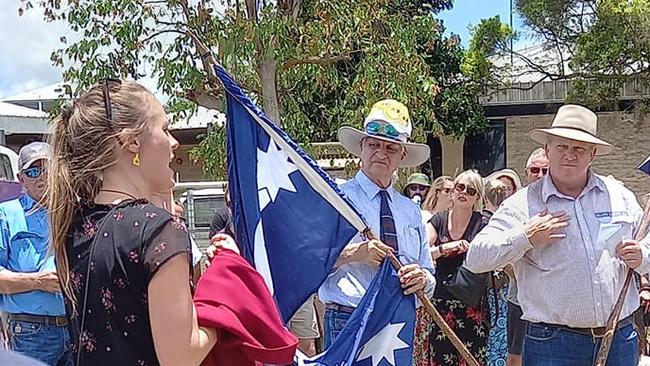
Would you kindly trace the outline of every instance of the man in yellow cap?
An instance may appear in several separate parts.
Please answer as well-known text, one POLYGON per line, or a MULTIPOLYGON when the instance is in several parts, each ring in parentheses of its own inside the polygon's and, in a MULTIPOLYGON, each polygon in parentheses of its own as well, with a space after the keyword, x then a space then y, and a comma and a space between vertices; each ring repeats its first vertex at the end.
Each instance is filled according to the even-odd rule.
POLYGON ((403 104, 393 100, 383 100, 374 105, 366 119, 362 131, 344 125, 338 132, 339 141, 349 151, 361 159, 361 169, 352 179, 341 185, 341 189, 364 217, 372 231, 379 239, 369 240, 360 234, 344 249, 331 274, 320 288, 319 295, 326 307, 324 330, 325 347, 329 346, 340 332, 365 293, 367 288, 388 252, 393 252, 406 265, 398 272, 405 294, 411 294, 423 289, 427 296, 432 296, 435 284, 433 265, 419 207, 392 187, 393 173, 401 166, 417 166, 428 160, 430 152, 427 145, 408 142, 412 129, 408 110, 403 104))

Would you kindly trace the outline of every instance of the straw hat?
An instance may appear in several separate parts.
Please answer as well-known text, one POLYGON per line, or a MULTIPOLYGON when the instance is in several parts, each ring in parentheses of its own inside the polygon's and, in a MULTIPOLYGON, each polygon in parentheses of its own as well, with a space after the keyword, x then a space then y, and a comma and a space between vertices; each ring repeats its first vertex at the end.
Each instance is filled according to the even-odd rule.
POLYGON ((609 143, 597 137, 597 117, 595 113, 584 107, 576 105, 565 105, 559 108, 550 127, 534 129, 529 133, 531 139, 541 144, 546 144, 549 136, 556 136, 576 141, 586 142, 595 145, 597 149, 596 155, 603 155, 608 154, 613 151, 613 146, 609 143))
POLYGON ((424 144, 409 142, 412 131, 412 126, 407 107, 403 104, 397 101, 390 99, 386 99, 374 104, 364 123, 363 131, 347 126, 341 127, 338 132, 338 138, 343 147, 355 156, 361 156, 361 147, 360 142, 365 137, 370 137, 382 140, 401 144, 405 149, 407 154, 399 166, 408 167, 413 167, 418 166, 428 160, 430 156, 430 150, 428 146, 424 144))
POLYGON ((506 177, 510 178, 513 182, 515 186, 515 190, 519 190, 522 186, 521 180, 518 174, 513 170, 508 168, 504 168, 506 169, 499 170, 492 173, 484 179, 485 182, 502 177, 506 177))

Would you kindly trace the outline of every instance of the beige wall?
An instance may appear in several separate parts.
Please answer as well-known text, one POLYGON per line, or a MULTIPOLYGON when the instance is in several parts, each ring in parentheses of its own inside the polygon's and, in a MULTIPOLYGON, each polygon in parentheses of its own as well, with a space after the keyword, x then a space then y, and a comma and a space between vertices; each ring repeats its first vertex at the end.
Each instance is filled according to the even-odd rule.
MULTIPOLYGON (((650 116, 643 117, 633 114, 625 114, 618 112, 598 114, 599 120, 598 131, 599 137, 615 145, 615 151, 609 155, 596 157, 594 164, 594 172, 603 175, 611 175, 624 182, 626 186, 636 193, 638 197, 650 192, 650 177, 640 172, 636 168, 650 152, 650 145, 647 140, 650 136, 650 116)), ((506 122, 506 133, 507 165, 522 174, 527 157, 537 146, 528 136, 528 131, 533 128, 550 126, 553 115, 539 115, 535 116, 516 117, 508 118, 506 122)))
POLYGON ((173 170, 179 174, 179 181, 184 182, 203 181, 207 180, 203 174, 201 161, 195 164, 190 158, 189 153, 194 146, 195 145, 181 145, 175 153, 175 160, 171 165, 173 170), (181 164, 178 164, 178 159, 182 160, 181 164))

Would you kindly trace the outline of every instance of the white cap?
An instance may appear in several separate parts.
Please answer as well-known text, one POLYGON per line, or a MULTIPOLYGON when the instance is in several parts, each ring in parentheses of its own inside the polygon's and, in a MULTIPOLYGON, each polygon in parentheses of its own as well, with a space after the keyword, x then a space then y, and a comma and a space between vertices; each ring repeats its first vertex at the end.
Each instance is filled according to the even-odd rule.
POLYGON ((18 168, 22 171, 30 167, 35 161, 43 159, 49 160, 51 156, 51 146, 44 142, 33 142, 22 147, 19 152, 18 163, 18 168))

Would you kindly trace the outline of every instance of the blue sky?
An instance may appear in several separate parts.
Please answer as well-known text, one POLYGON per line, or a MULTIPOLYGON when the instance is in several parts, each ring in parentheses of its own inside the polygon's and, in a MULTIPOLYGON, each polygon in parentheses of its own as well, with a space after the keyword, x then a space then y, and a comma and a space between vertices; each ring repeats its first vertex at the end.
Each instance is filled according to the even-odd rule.
MULTIPOLYGON (((460 35, 462 43, 466 48, 469 43, 470 37, 468 28, 470 24, 474 25, 478 24, 481 19, 489 18, 495 15, 499 15, 502 22, 509 23, 510 11, 510 0, 455 0, 453 10, 441 12, 438 16, 443 20, 447 34, 452 33, 460 35)), ((516 30, 522 30, 521 19, 515 15, 512 22, 516 30)), ((522 43, 522 39, 520 41, 516 43, 522 43)))

